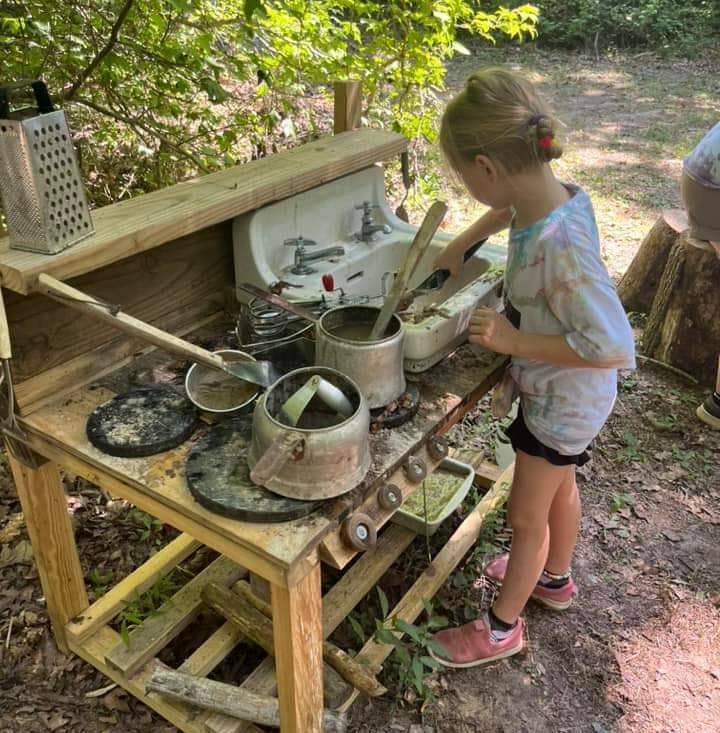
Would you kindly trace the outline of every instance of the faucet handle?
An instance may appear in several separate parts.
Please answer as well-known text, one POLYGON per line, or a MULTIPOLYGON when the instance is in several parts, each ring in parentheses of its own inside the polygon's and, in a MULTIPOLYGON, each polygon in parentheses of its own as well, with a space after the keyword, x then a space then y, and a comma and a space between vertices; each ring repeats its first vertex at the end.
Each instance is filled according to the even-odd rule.
POLYGON ((378 204, 372 204, 368 201, 364 201, 362 204, 356 205, 353 207, 357 210, 363 210, 365 214, 370 214, 371 209, 380 208, 378 204))
POLYGON ((313 246, 317 244, 317 242, 313 240, 303 238, 302 235, 294 238, 285 239, 283 243, 286 246, 294 246, 300 249, 306 246, 313 246))

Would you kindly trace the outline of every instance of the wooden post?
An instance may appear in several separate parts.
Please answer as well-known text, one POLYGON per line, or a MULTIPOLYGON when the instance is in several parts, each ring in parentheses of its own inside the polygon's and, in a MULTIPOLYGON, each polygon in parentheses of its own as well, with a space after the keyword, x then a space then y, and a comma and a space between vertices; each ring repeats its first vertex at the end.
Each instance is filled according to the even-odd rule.
POLYGON ((356 129, 360 126, 362 107, 362 81, 343 81, 334 83, 334 134, 356 129))
POLYGON ((322 733, 323 688, 321 582, 320 563, 291 589, 272 584, 272 602, 275 656, 282 733, 322 733))
POLYGON ((25 518, 49 616, 58 648, 65 653, 69 652, 65 627, 69 620, 88 608, 89 604, 66 500, 58 467, 55 463, 48 462, 35 469, 28 468, 8 454, 9 462, 25 518))

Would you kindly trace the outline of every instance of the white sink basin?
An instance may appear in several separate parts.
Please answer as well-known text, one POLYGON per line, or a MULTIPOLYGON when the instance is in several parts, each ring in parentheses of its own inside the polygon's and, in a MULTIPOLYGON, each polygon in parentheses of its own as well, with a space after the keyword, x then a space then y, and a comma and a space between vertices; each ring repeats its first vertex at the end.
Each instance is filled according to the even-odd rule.
MULTIPOLYGON (((396 271, 401 265, 417 230, 394 215, 385 201, 383 171, 378 166, 367 169, 263 208, 235 220, 233 229, 236 282, 247 282, 264 289, 280 281, 290 284, 281 293, 290 301, 315 302, 325 295, 322 276, 331 274, 335 289, 350 298, 366 297, 373 303, 380 305, 396 271), (355 234, 360 231, 362 212, 354 208, 364 201, 374 202, 373 217, 375 223, 390 225, 392 233, 376 233, 371 242, 359 241, 355 234), (305 247, 307 254, 321 253, 320 259, 304 262, 313 271, 308 274, 294 274, 294 247, 284 246, 285 240, 299 236, 316 241, 318 245, 305 247), (342 250, 342 254, 321 254, 330 248, 342 250)), ((405 352, 406 370, 420 372, 430 367, 466 339, 470 315, 479 302, 493 307, 498 303, 497 286, 501 278, 496 267, 485 277, 492 266, 505 264, 505 250, 487 243, 479 252, 468 260, 460 277, 446 280, 440 289, 427 292, 416 298, 415 307, 441 305, 446 315, 430 315, 418 323, 406 322, 405 352)), ((432 274, 432 264, 437 254, 452 237, 440 231, 430 245, 410 284, 414 289, 432 274)), ((248 297, 238 289, 237 298, 243 302, 248 297)))

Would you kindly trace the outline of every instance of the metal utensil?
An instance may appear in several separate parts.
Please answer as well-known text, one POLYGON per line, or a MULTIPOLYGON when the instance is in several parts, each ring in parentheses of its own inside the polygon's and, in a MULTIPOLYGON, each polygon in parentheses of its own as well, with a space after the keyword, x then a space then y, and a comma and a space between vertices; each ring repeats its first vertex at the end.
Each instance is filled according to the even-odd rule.
POLYGON ((303 307, 290 302, 279 296, 265 291, 249 283, 237 284, 239 289, 257 298, 265 301, 283 309, 291 313, 314 323, 319 319, 315 314, 303 307))
POLYGON ((0 374, 0 384, 4 385, 5 391, 6 413, 0 423, 0 427, 5 437, 6 444, 12 456, 21 463, 30 468, 38 468, 38 457, 25 442, 26 436, 16 421, 13 384, 10 362, 12 355, 8 323, 3 299, 0 291, 0 358, 2 362, 2 374, 0 374))
POLYGON ((308 405, 316 395, 329 407, 345 418, 349 417, 353 414, 354 410, 350 402, 340 389, 318 375, 313 375, 301 388, 287 399, 280 408, 278 416, 289 425, 295 428, 308 405))
POLYGON ((280 375, 270 362, 228 362, 220 356, 122 312, 119 307, 98 300, 42 272, 38 277, 37 285, 40 291, 64 304, 109 323, 120 330, 171 352, 220 370, 245 381, 267 387, 276 382, 280 375))
POLYGON ((417 232, 404 261, 395 279, 370 335, 370 340, 378 340, 384 335, 385 331, 407 288, 408 284, 447 211, 447 206, 444 202, 436 201, 430 208, 417 232))

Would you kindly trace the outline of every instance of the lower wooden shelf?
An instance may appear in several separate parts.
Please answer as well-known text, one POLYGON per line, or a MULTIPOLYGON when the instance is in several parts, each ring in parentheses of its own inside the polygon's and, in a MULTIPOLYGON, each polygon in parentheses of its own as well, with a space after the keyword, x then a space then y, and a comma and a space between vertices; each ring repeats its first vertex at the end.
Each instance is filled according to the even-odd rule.
MULTIPOLYGON (((231 587, 248 572, 223 557, 219 557, 178 591, 159 612, 130 634, 127 645, 109 624, 129 600, 152 585, 158 577, 169 572, 199 548, 198 542, 182 534, 66 626, 70 649, 126 690, 144 702, 184 733, 259 733, 259 729, 251 723, 183 704, 146 691, 145 686, 157 666, 163 664, 157 657, 195 619, 200 609, 202 588, 211 581, 231 587)), ((512 479, 512 466, 495 479, 492 487, 463 521, 389 615, 413 623, 423 610, 423 601, 432 598, 478 537, 484 520, 506 500, 512 479)), ((358 558, 323 597, 322 629, 324 639, 330 635, 408 547, 416 535, 407 529, 390 524, 380 535, 374 549, 358 558)), ((181 672, 202 677, 207 676, 228 656, 243 637, 233 622, 227 620, 191 653, 178 668, 181 672)), ((239 687, 248 691, 265 695, 276 695, 275 667, 271 657, 266 657, 239 687)), ((356 657, 377 671, 394 647, 370 639, 356 657)), ((346 711, 357 697, 357 691, 350 692, 344 700, 333 702, 336 709, 346 711)))

